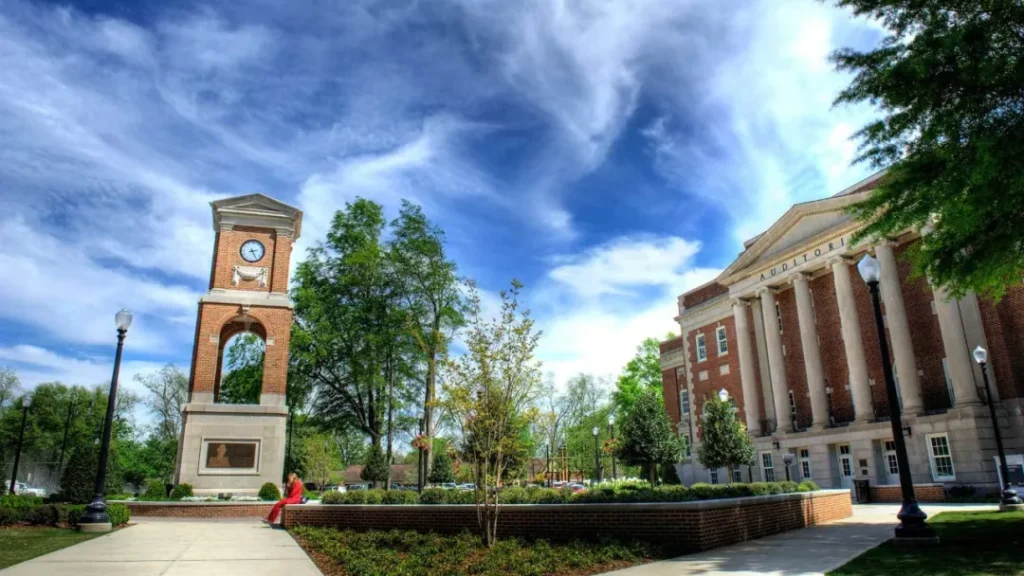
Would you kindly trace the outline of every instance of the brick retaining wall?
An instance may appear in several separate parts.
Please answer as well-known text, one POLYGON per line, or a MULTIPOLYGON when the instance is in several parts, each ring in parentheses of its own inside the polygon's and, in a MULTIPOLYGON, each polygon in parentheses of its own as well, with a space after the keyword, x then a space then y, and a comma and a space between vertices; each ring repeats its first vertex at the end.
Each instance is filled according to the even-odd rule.
MULTIPOLYGON (((699 551, 852 516, 851 493, 847 490, 823 490, 815 493, 802 493, 680 503, 504 505, 500 513, 498 525, 499 536, 522 536, 555 539, 610 537, 637 538, 671 546, 682 552, 699 551)), ((382 530, 399 529, 448 533, 478 530, 475 507, 471 505, 291 505, 285 507, 282 522, 287 529, 297 526, 332 527, 359 530, 382 530)))
MULTIPOLYGON (((879 486, 870 486, 871 501, 874 503, 902 503, 902 493, 900 485, 881 485, 879 486)), ((943 502, 947 499, 944 485, 940 484, 916 484, 914 487, 915 496, 918 502, 943 502)))
POLYGON ((133 502, 127 501, 122 503, 126 504, 131 512, 132 517, 177 517, 200 518, 225 518, 229 517, 244 518, 256 518, 267 517, 274 503, 216 502, 197 503, 193 502, 133 502))

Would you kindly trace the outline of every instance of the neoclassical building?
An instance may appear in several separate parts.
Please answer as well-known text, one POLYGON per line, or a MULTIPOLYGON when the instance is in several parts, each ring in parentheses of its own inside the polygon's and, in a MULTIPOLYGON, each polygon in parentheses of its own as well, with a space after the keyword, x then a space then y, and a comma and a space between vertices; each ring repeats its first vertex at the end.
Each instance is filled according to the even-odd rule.
POLYGON ((898 474, 877 334, 869 292, 856 268, 856 262, 870 252, 881 262, 880 289, 887 337, 905 422, 904 431, 915 484, 996 486, 995 444, 979 368, 970 353, 978 344, 989 350, 989 374, 1007 454, 1024 453, 1024 286, 1012 290, 998 303, 972 295, 954 300, 919 277, 912 277, 905 253, 921 236, 916 230, 879 242, 852 242, 859 225, 844 209, 870 192, 882 174, 877 174, 828 198, 794 205, 765 232, 745 242, 743 252, 713 281, 678 297, 680 337, 661 343, 661 362, 666 405, 678 431, 694 449, 701 440, 701 416, 704 400, 724 388, 735 401, 737 413, 755 439, 757 467, 706 471, 693 457, 680 468, 685 483, 786 479, 784 455, 794 455, 788 472, 794 480, 810 478, 823 487, 849 487, 855 479, 868 479, 874 486, 898 485, 898 474))

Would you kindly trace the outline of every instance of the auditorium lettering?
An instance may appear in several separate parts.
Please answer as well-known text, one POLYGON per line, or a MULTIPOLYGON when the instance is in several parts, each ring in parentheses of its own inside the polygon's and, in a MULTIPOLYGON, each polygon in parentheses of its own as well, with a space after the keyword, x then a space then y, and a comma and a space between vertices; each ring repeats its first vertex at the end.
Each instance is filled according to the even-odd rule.
POLYGON ((795 268, 805 263, 825 255, 831 252, 845 247, 845 236, 838 239, 827 243, 803 254, 793 258, 791 262, 787 261, 772 267, 770 270, 761 273, 760 278, 763 281, 769 278, 785 272, 790 269, 795 268))

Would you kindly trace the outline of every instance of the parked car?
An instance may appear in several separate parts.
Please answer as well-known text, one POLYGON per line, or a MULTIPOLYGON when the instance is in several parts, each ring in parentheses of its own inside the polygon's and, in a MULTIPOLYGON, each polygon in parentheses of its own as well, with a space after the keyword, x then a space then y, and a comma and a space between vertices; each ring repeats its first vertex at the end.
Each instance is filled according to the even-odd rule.
POLYGON ((326 492, 333 492, 346 493, 347 489, 345 485, 328 485, 324 487, 326 492))
POLYGON ((45 489, 32 487, 22 482, 17 482, 15 485, 15 494, 29 496, 45 497, 47 495, 45 489))
POLYGON ((368 489, 368 485, 364 484, 349 484, 351 485, 347 485, 347 490, 350 491, 355 491, 366 490, 368 489))
POLYGON ((573 493, 583 492, 587 489, 585 485, 578 483, 572 483, 568 485, 568 488, 572 490, 573 493))
POLYGON ((458 486, 454 483, 448 482, 441 484, 441 488, 448 490, 452 490, 457 489, 458 486))
POLYGON ((476 490, 476 485, 473 483, 465 483, 457 486, 458 490, 471 491, 476 490))

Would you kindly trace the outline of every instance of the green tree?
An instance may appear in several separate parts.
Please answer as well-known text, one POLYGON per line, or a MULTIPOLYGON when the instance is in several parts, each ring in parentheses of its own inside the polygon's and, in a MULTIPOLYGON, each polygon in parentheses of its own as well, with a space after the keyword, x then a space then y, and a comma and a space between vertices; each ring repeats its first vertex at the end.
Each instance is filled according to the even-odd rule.
POLYGON ((653 389, 643 390, 637 399, 633 408, 622 421, 617 434, 616 457, 630 465, 644 467, 647 477, 653 484, 656 480, 656 469, 658 464, 678 461, 683 450, 680 441, 674 432, 663 405, 661 395, 653 389))
POLYGON ((509 464, 509 459, 523 452, 521 431, 529 425, 535 414, 531 404, 540 388, 540 363, 533 358, 540 336, 528 311, 520 308, 519 295, 522 285, 513 279, 511 289, 501 292, 501 314, 496 320, 486 320, 481 315, 479 293, 471 283, 469 293, 469 324, 465 339, 467 352, 460 357, 446 360, 441 407, 452 415, 461 433, 462 444, 459 450, 462 460, 470 465, 477 488, 475 498, 478 519, 485 543, 491 548, 496 543, 500 505, 497 499, 497 489, 509 464))
POLYGON ((613 395, 614 402, 619 413, 624 415, 630 413, 638 398, 647 390, 654 390, 658 392, 658 397, 661 398, 662 386, 659 341, 655 338, 647 338, 637 347, 635 356, 625 366, 616 383, 616 390, 613 395))
MULTIPOLYGON (((96 474, 99 464, 99 445, 86 445, 79 446, 72 455, 61 477, 61 495, 70 503, 84 504, 90 502, 95 495, 96 474)), ((112 443, 108 455, 107 472, 105 478, 105 494, 120 493, 123 489, 123 479, 120 468, 120 460, 116 444, 112 443)))
POLYGON ((451 458, 446 450, 440 450, 434 457, 434 463, 432 468, 428 477, 428 481, 433 484, 439 484, 454 481, 454 466, 451 458))
POLYGON ((372 482, 374 487, 377 487, 378 483, 387 482, 390 475, 390 466, 382 450, 378 444, 371 444, 367 450, 364 462, 364 466, 360 474, 361 479, 368 482, 372 482))
POLYGON ((1020 63, 1024 47, 1024 4, 1018 0, 965 2, 961 0, 836 0, 836 4, 882 24, 887 33, 880 46, 869 51, 839 50, 832 57, 839 70, 855 73, 852 83, 837 97, 836 104, 870 102, 883 110, 883 117, 863 127, 856 135, 861 139, 859 160, 887 170, 878 187, 852 211, 868 224, 856 237, 894 237, 909 228, 932 227, 911 254, 915 271, 957 296, 971 290, 999 297, 1009 286, 1019 286, 1024 272, 1024 145, 1024 68, 1020 63))
POLYGON ((323 487, 329 482, 331 474, 340 466, 337 444, 331 435, 321 432, 303 438, 301 450, 306 477, 318 485, 319 491, 323 493, 323 487))
MULTIPOLYGON (((465 305, 455 264, 446 257, 443 231, 430 223, 418 205, 403 201, 399 217, 392 224, 394 237, 389 248, 400 279, 404 279, 406 287, 403 291, 406 299, 407 325, 415 341, 418 352, 425 364, 423 413, 425 437, 431 442, 435 434, 434 406, 435 402, 438 360, 445 356, 454 331, 464 324, 465 305)), ((429 452, 422 463, 424 478, 429 474, 433 453, 429 452)))
POLYGON ((12 367, 6 366, 0 366, 0 407, 6 406, 19 394, 21 387, 20 380, 16 372, 12 367))
POLYGON ((705 468, 714 469, 739 465, 749 465, 753 462, 754 450, 753 444, 744 424, 736 418, 735 403, 728 401, 722 401, 717 395, 713 395, 704 402, 702 422, 702 441, 697 450, 697 458, 705 468))
POLYGON ((254 333, 243 333, 234 338, 227 351, 224 374, 221 381, 218 401, 230 404, 259 404, 262 387, 265 346, 263 340, 254 333))
POLYGON ((147 375, 137 374, 133 378, 147 390, 147 395, 143 401, 156 419, 156 434, 165 439, 170 438, 177 439, 181 432, 182 422, 182 409, 187 400, 188 382, 188 377, 172 364, 169 363, 158 371, 147 375))

